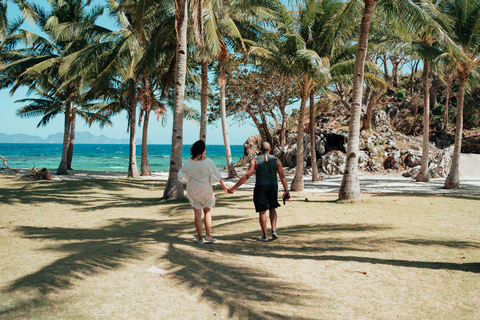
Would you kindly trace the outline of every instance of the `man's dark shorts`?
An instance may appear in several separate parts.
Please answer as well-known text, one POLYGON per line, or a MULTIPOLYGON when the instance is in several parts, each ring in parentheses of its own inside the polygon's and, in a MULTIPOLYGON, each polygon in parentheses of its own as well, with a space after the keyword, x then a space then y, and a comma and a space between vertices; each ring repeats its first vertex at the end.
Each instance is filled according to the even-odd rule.
POLYGON ((279 207, 280 205, 277 198, 278 194, 278 186, 255 186, 254 190, 254 194, 253 198, 256 212, 260 212, 265 211, 279 207))

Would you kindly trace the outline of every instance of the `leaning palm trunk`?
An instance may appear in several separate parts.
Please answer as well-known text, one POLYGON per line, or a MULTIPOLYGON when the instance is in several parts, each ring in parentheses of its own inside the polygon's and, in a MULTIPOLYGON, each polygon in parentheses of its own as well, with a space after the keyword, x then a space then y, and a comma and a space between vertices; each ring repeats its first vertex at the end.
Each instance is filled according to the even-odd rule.
POLYGON ((233 178, 238 176, 233 165, 232 157, 231 152, 228 134, 227 123, 226 118, 225 95, 225 83, 220 84, 220 106, 221 116, 222 130, 224 141, 225 151, 227 163, 228 174, 228 178, 233 178))
POLYGON ((70 130, 71 104, 70 100, 67 100, 65 106, 65 112, 64 131, 64 135, 62 151, 62 155, 60 164, 57 170, 57 175, 63 175, 68 174, 68 153, 70 138, 70 130))
POLYGON ((73 170, 72 167, 73 151, 74 147, 75 135, 76 115, 76 105, 74 104, 73 103, 71 115, 72 114, 71 120, 70 131, 70 138, 68 151, 67 160, 67 166, 68 170, 73 170))
POLYGON ((207 114, 207 107, 208 85, 208 66, 207 61, 203 60, 202 59, 201 76, 202 81, 201 92, 201 109, 200 132, 200 139, 206 142, 206 136, 207 114))
POLYGON ((430 180, 430 176, 428 168, 429 154, 429 115, 430 111, 429 94, 429 81, 428 77, 429 69, 429 63, 425 61, 424 63, 423 78, 424 100, 424 110, 423 133, 422 155, 421 164, 421 168, 416 178, 416 181, 424 182, 428 182, 430 180))
POLYGON ((225 75, 225 69, 226 51, 224 51, 224 54, 220 56, 219 62, 220 64, 219 88, 220 90, 220 108, 221 116, 222 130, 224 141, 225 150, 227 165, 228 174, 228 178, 233 178, 238 176, 234 168, 231 154, 231 150, 229 141, 227 123, 226 119, 226 115, 225 96, 226 98, 225 89, 226 82, 225 75))
POLYGON ((177 61, 175 73, 175 91, 172 136, 172 145, 171 154, 169 175, 163 196, 164 199, 179 199, 184 197, 183 185, 178 179, 178 173, 182 165, 183 129, 184 96, 185 86, 186 65, 187 61, 187 22, 186 20, 187 14, 187 0, 176 0, 176 14, 175 18, 177 39, 176 57, 177 61))
POLYGON ((458 101, 456 115, 455 141, 450 172, 445 181, 444 187, 447 189, 457 189, 460 183, 459 178, 459 165, 461 150, 463 127, 463 111, 464 103, 465 85, 467 78, 467 76, 460 75, 460 82, 458 94, 458 101))
POLYGON ((358 45, 354 68, 353 91, 353 98, 351 110, 351 117, 349 125, 349 130, 345 170, 339 192, 339 200, 350 200, 359 201, 361 197, 358 175, 358 158, 359 146, 360 124, 361 110, 363 90, 364 70, 365 60, 367 49, 369 32, 373 9, 375 4, 375 0, 365 0, 365 5, 360 30, 358 45))
POLYGON ((301 105, 300 105, 298 126, 297 133, 297 138, 296 161, 296 166, 295 175, 291 185, 291 191, 303 191, 304 187, 304 183, 303 179, 304 169, 304 117, 306 103, 308 96, 307 94, 302 94, 301 101, 301 105))
POLYGON ((365 114, 363 118, 362 129, 362 130, 371 131, 372 127, 371 126, 371 122, 373 114, 373 109, 378 92, 374 90, 371 95, 367 105, 367 109, 365 114))
POLYGON ((310 151, 311 155, 312 177, 312 181, 318 181, 320 180, 318 172, 318 169, 316 156, 316 152, 315 129, 315 112, 314 95, 313 90, 310 94, 310 122, 309 126, 310 132, 310 151))
POLYGON ((144 114, 144 119, 142 137, 142 141, 141 162, 141 176, 147 176, 151 175, 151 169, 148 160, 148 128, 150 112, 151 111, 148 106, 148 108, 144 114))
POLYGON ((129 164, 127 177, 134 178, 138 178, 139 176, 136 157, 136 100, 131 93, 130 106, 130 138, 129 147, 130 145, 129 152, 129 164))

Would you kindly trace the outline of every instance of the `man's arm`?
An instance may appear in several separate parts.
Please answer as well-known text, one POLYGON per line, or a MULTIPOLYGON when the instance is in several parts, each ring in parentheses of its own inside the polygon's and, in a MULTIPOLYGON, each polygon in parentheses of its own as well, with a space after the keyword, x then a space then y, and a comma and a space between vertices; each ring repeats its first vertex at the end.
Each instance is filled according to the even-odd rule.
POLYGON ((283 197, 285 197, 285 196, 288 191, 288 187, 287 182, 284 171, 283 167, 280 160, 277 157, 277 171, 284 189, 283 197))
POLYGON ((237 188, 247 181, 254 172, 255 172, 256 168, 256 161, 257 160, 253 159, 250 161, 250 165, 249 168, 245 173, 234 186, 228 189, 228 190, 230 194, 234 192, 237 188))

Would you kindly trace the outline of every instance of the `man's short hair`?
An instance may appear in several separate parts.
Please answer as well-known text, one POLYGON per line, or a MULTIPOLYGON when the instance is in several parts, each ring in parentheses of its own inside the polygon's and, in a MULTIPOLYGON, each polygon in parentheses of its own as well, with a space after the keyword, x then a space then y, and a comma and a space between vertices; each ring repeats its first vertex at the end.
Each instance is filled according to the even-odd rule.
POLYGON ((262 141, 261 147, 261 149, 260 147, 262 153, 267 152, 265 151, 270 151, 271 149, 271 147, 269 143, 265 141, 263 143, 262 141))

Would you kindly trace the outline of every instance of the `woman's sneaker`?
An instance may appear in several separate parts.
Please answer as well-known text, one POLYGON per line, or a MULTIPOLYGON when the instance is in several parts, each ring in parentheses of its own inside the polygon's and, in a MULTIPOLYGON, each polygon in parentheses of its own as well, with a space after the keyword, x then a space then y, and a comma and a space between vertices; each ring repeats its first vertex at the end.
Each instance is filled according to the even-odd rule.
POLYGON ((199 239, 195 240, 195 244, 196 243, 200 245, 203 245, 204 244, 204 240, 203 239, 199 240, 197 240, 199 239))
POLYGON ((264 242, 268 242, 268 238, 267 237, 263 237, 259 239, 259 241, 264 242))
POLYGON ((273 240, 279 239, 278 238, 278 234, 274 231, 273 233, 272 231, 272 236, 273 240))
POLYGON ((213 242, 217 241, 217 239, 209 237, 210 236, 205 236, 204 238, 206 241, 213 242))

